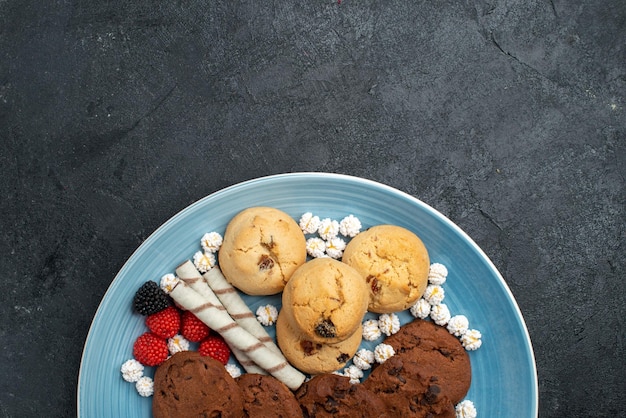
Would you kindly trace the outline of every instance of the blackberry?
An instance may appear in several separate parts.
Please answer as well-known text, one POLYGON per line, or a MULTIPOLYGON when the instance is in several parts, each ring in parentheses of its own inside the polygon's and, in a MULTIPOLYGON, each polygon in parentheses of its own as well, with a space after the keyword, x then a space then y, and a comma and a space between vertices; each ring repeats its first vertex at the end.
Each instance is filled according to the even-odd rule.
POLYGON ((152 315, 172 305, 171 299, 169 297, 154 281, 147 281, 138 289, 134 296, 133 305, 136 312, 147 316, 152 315))

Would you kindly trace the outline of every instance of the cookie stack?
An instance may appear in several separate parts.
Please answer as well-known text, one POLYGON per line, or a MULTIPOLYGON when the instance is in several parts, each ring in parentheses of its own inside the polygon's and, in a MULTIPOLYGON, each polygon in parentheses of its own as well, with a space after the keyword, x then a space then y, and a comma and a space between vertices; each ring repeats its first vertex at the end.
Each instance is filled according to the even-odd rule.
POLYGON ((296 269, 284 289, 282 296, 282 308, 277 319, 276 328, 277 343, 288 361, 299 370, 313 375, 332 372, 341 368, 354 356, 362 340, 362 321, 369 303, 369 294, 367 285, 360 273, 346 264, 330 258, 318 258, 307 262, 296 269))

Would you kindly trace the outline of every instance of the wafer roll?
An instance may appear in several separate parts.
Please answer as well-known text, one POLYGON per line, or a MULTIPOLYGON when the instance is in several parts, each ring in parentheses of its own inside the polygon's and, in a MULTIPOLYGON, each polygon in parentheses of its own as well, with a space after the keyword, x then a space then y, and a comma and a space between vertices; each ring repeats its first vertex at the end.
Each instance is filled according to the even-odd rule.
POLYGON ((242 298, 236 288, 231 285, 217 266, 202 275, 214 293, 231 316, 237 323, 257 338, 278 355, 284 358, 283 354, 266 330, 259 322, 254 314, 242 298))
POLYGON ((250 359, 280 381, 293 390, 298 389, 304 381, 305 376, 286 361, 271 350, 255 337, 235 322, 226 311, 219 310, 182 280, 170 291, 170 296, 182 307, 192 312, 203 322, 212 329, 219 333, 228 343, 247 354, 250 359))
MULTIPOLYGON (((195 291, 199 293, 209 304, 213 305, 215 309, 226 312, 225 308, 198 271, 192 262, 188 260, 176 268, 176 275, 187 284, 195 291)), ((237 359, 243 368, 249 373, 267 374, 267 372, 260 367, 253 361, 249 358, 247 354, 227 342, 233 354, 237 359)))

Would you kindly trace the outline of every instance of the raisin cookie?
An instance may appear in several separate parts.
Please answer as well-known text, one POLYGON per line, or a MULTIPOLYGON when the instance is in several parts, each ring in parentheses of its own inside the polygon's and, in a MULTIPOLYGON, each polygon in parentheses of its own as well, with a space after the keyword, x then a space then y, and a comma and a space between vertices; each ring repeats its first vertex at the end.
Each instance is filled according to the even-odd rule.
POLYGON ((329 373, 337 370, 345 366, 348 361, 354 356, 362 340, 362 328, 360 325, 354 333, 342 342, 331 344, 320 343, 312 341, 303 334, 297 331, 292 327, 290 321, 280 312, 276 324, 276 337, 278 345, 286 358, 291 365, 303 372, 314 375, 324 373, 329 373))
POLYGON ((298 268, 294 273, 285 288, 282 297, 282 314, 288 318, 293 328, 303 334, 311 341, 321 343, 336 343, 344 340, 353 334, 360 325, 367 309, 368 301, 368 294, 367 287, 360 274, 349 266, 339 261, 329 258, 318 258, 307 262, 298 268))
POLYGON ((393 225, 379 225, 370 228, 354 237, 347 245, 343 254, 342 261, 358 271, 366 282, 369 289, 369 310, 378 313, 388 313, 401 311, 409 308, 424 292, 427 286, 430 262, 427 249, 419 237, 405 228, 393 225))
POLYGON ((243 292, 250 295, 272 295, 281 292, 295 270, 306 261, 306 241, 303 233, 296 221, 283 211, 268 207, 253 207, 244 210, 237 214, 228 224, 224 236, 222 245, 218 254, 220 268, 228 281, 243 292))

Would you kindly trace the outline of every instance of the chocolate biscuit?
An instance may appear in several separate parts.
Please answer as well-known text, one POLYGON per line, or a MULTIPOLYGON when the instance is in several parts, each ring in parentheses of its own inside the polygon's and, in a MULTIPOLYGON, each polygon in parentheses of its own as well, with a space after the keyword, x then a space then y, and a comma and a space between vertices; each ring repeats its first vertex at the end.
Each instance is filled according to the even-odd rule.
POLYGON ((385 403, 387 410, 387 416, 400 417, 410 416, 451 418, 455 418, 454 403, 444 393, 443 386, 437 376, 437 367, 431 363, 429 358, 424 358, 422 362, 414 356, 414 351, 406 351, 390 358, 384 363, 376 367, 362 385, 367 389, 371 391, 385 403))
POLYGON ((266 417, 271 418, 293 418, 302 417, 302 413, 293 392, 285 385, 271 375, 265 375, 249 373, 242 375, 235 379, 243 394, 244 407, 245 416, 262 418, 266 417))
POLYGON ((296 392, 296 397, 302 409, 303 416, 307 418, 330 417, 352 417, 375 418, 390 416, 386 412, 385 406, 381 400, 375 396, 361 384, 351 384, 348 377, 332 374, 319 374, 303 384, 296 392))
POLYGON ((469 389, 471 382, 471 368, 469 356, 457 337, 449 333, 447 329, 430 321, 417 319, 401 327, 399 332, 385 339, 385 343, 391 345, 397 354, 408 353, 406 357, 413 357, 417 363, 422 364, 428 363, 432 365, 434 370, 433 375, 437 377, 443 392, 455 404, 463 399, 469 389))
POLYGON ((154 418, 219 416, 223 418, 244 418, 242 393, 235 381, 225 369, 223 364, 211 358, 192 351, 183 351, 175 354, 157 368, 154 378, 154 392, 152 406, 154 418))

